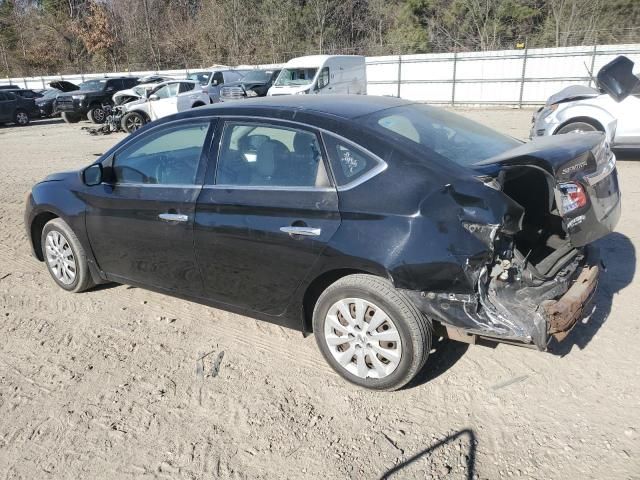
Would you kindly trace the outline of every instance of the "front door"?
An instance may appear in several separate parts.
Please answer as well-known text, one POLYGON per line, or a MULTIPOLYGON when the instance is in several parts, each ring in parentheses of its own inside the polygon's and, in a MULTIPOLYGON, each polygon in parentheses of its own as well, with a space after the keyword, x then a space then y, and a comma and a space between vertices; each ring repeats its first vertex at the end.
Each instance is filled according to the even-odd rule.
POLYGON ((209 119, 188 119, 169 123, 158 127, 126 144, 105 162, 105 171, 108 182, 86 189, 86 225, 90 243, 99 267, 112 279, 124 283, 136 283, 194 295, 201 294, 201 277, 195 261, 193 246, 193 225, 196 200, 200 192, 208 153, 210 123, 209 119))
POLYGON ((220 135, 217 168, 207 173, 207 180, 196 206, 195 233, 196 256, 202 272, 205 296, 219 302, 273 315, 283 313, 290 299, 339 226, 340 222, 337 192, 330 184, 318 136, 313 130, 293 127, 273 120, 268 122, 226 121, 220 135))
POLYGON ((178 112, 177 99, 179 86, 179 82, 168 84, 160 88, 152 94, 158 98, 154 100, 150 100, 150 115, 152 120, 159 119, 178 112))

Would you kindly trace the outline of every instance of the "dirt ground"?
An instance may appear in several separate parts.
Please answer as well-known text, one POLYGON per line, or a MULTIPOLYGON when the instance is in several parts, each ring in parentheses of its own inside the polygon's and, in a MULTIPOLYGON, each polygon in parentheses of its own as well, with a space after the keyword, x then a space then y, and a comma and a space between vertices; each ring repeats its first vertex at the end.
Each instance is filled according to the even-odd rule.
MULTIPOLYGON (((640 240, 640 163, 628 160, 618 162, 624 196, 623 215, 617 231, 599 242, 608 270, 600 283, 597 312, 549 354, 511 346, 468 346, 451 342, 437 342, 424 370, 408 388, 394 393, 376 393, 359 389, 340 379, 323 361, 312 337, 251 319, 136 288, 115 285, 80 294, 68 294, 55 285, 43 265, 30 256, 23 223, 24 200, 32 184, 51 172, 80 168, 124 136, 93 137, 58 120, 45 120, 23 128, 0 126, 0 479, 85 478, 89 479, 136 478, 182 479, 220 478, 255 479, 296 478, 431 478, 640 479, 640 377, 638 340, 640 336, 640 283, 633 281, 637 266, 636 245, 640 240)), ((460 112, 520 138, 527 137, 531 110, 463 110, 460 112)))

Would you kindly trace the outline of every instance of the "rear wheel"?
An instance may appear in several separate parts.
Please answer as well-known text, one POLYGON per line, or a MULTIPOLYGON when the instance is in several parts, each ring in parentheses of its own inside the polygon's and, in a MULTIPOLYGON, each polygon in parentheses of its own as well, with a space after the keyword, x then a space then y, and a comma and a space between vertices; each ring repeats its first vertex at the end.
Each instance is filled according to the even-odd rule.
POLYGON ((577 133, 582 133, 599 131, 599 129, 594 125, 585 121, 579 121, 577 122, 572 122, 565 125, 556 132, 556 134, 577 133))
POLYGON ((105 110, 100 106, 93 106, 87 113, 87 117, 90 122, 97 124, 101 124, 105 122, 107 114, 105 110))
POLYGON ((50 274, 56 283, 65 290, 76 293, 81 292, 94 286, 88 266, 84 249, 74 233, 64 220, 57 218, 50 221, 44 226, 41 237, 41 246, 44 259, 50 274))
POLYGON ((14 115, 14 123, 18 125, 19 126, 24 126, 28 125, 30 121, 30 117, 28 113, 25 110, 17 109, 14 115))
POLYGON ((144 116, 138 112, 129 112, 122 117, 121 122, 121 127, 125 132, 130 133, 134 132, 146 124, 146 120, 144 116))
POLYGON ((61 112, 61 116, 65 123, 72 124, 77 123, 81 120, 81 116, 80 115, 73 112, 61 112))
POLYGON ((369 275, 358 274, 344 277, 327 288, 319 297, 313 315, 313 325, 317 343, 327 362, 345 379, 360 386, 377 390, 396 390, 409 382, 424 365, 431 347, 431 323, 406 296, 394 288, 388 280, 369 275))

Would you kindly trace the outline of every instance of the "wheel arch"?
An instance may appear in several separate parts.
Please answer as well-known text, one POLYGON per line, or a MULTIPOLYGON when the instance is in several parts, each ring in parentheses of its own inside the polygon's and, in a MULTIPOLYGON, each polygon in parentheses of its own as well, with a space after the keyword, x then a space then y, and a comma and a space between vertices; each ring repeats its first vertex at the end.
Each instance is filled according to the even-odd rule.
POLYGON ((606 133, 606 129, 600 121, 592 117, 588 116, 580 116, 578 117, 573 117, 565 121, 555 128, 553 135, 556 135, 559 130, 572 123, 576 123, 580 122, 590 124, 599 131, 606 133))
POLYGON ((347 276, 355 274, 363 274, 374 275, 383 278, 389 278, 375 271, 368 271, 361 268, 338 268, 326 271, 315 277, 307 286, 302 299, 303 329, 303 333, 313 333, 313 311, 319 297, 326 288, 340 279, 347 276))
POLYGON ((192 104, 191 108, 196 108, 198 107, 205 106, 205 103, 201 102, 203 101, 198 100, 192 104))
POLYGON ((35 216, 31 222, 30 229, 30 238, 33 250, 38 260, 44 261, 44 256, 40 240, 44 226, 50 221, 60 216, 50 211, 42 211, 35 216))

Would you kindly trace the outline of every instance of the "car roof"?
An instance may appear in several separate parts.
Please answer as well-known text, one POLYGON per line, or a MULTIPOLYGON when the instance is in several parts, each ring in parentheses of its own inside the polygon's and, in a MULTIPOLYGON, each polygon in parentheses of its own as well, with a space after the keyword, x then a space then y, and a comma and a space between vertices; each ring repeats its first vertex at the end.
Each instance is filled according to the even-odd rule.
POLYGON ((303 111, 308 113, 341 117, 345 119, 352 119, 390 108, 406 105, 414 103, 394 97, 359 95, 282 95, 280 96, 271 96, 248 99, 238 102, 227 102, 201 107, 197 110, 208 110, 212 115, 216 115, 218 110, 221 110, 220 114, 233 113, 233 110, 245 110, 250 109, 266 111, 291 110, 303 111))

